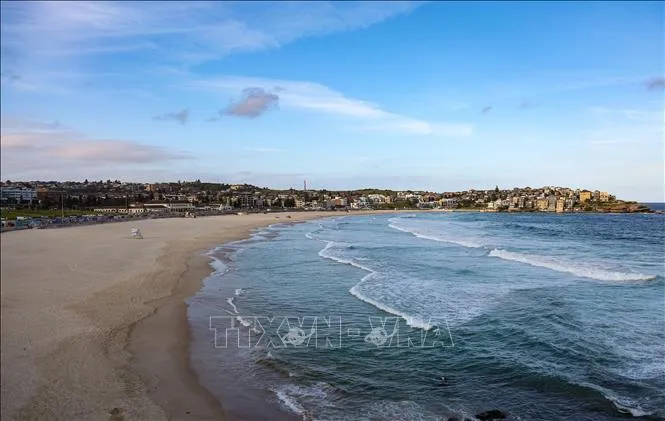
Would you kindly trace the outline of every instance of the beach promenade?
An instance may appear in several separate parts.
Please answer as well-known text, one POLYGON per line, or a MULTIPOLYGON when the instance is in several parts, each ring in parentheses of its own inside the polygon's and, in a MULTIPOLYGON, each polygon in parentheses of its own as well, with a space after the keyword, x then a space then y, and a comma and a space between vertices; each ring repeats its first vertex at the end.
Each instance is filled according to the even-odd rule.
POLYGON ((209 259, 201 254, 215 245, 247 237, 251 229, 279 222, 293 222, 322 217, 347 215, 339 212, 292 213, 212 216, 204 218, 160 219, 46 230, 33 230, 3 234, 1 244, 1 318, 2 419, 170 420, 189 419, 223 419, 223 413, 217 402, 198 383, 188 367, 188 334, 185 299, 194 294, 210 271, 209 259), (137 226, 145 237, 141 240, 131 239, 130 230, 137 226))

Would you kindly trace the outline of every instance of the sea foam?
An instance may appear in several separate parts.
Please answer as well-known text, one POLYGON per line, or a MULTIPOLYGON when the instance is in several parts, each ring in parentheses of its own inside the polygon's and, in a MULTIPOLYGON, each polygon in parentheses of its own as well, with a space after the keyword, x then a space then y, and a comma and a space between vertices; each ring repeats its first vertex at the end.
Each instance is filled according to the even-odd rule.
POLYGON ((433 328, 435 326, 422 320, 423 319, 395 309, 379 301, 373 299, 365 295, 361 292, 360 285, 374 275, 376 273, 372 273, 365 276, 360 283, 351 288, 349 292, 360 300, 372 305, 377 308, 388 313, 401 317, 406 323, 409 326, 427 331, 433 328))
POLYGON ((372 305, 377 308, 388 313, 398 316, 405 320, 406 324, 412 327, 422 329, 427 331, 433 328, 434 326, 417 317, 396 309, 386 304, 372 298, 368 296, 361 291, 361 284, 375 276, 377 272, 367 266, 359 263, 354 258, 350 259, 341 257, 333 253, 334 248, 347 248, 351 245, 348 244, 329 241, 325 247, 319 252, 319 256, 344 264, 350 265, 366 271, 370 273, 361 279, 362 280, 348 291, 360 300, 372 305))
POLYGON ((297 398, 306 398, 318 400, 325 400, 327 397, 326 389, 328 385, 322 382, 320 382, 312 386, 306 387, 289 384, 283 386, 273 391, 282 405, 286 407, 289 411, 298 415, 304 419, 311 419, 311 414, 308 415, 308 412, 297 398))
POLYGON ((560 272, 570 273, 576 276, 605 281, 643 281, 655 279, 656 275, 650 275, 638 273, 634 273, 611 271, 600 268, 595 268, 588 265, 576 264, 555 259, 550 257, 513 252, 500 249, 494 249, 490 251, 489 256, 495 257, 506 260, 514 261, 538 267, 541 267, 560 272))
POLYGON ((231 297, 226 300, 229 305, 232 306, 233 309, 236 314, 238 314, 238 310, 234 302, 234 297, 231 297))
POLYGON ((472 240, 455 238, 448 236, 439 236, 429 233, 424 233, 417 229, 402 226, 398 225, 398 222, 395 217, 388 226, 393 229, 409 233, 419 238, 433 241, 450 243, 463 246, 463 247, 476 248, 482 248, 483 244, 472 240))

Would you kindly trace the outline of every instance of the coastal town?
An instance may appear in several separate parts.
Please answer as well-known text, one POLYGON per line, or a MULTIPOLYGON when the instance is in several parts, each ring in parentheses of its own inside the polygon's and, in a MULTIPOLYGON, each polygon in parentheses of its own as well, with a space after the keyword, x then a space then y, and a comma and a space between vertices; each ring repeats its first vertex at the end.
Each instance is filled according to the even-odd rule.
POLYGON ((478 190, 474 189, 454 192, 398 191, 379 189, 367 189, 344 191, 311 190, 304 181, 302 189, 277 190, 245 184, 208 183, 199 180, 164 183, 132 183, 115 180, 72 182, 13 182, 8 180, 0 183, 0 196, 3 218, 7 215, 34 212, 51 212, 56 216, 80 214, 107 215, 133 215, 167 213, 216 213, 244 211, 250 212, 287 210, 329 210, 414 209, 467 210, 490 212, 648 212, 650 208, 639 203, 619 200, 613 195, 605 191, 556 187, 523 188, 478 190))

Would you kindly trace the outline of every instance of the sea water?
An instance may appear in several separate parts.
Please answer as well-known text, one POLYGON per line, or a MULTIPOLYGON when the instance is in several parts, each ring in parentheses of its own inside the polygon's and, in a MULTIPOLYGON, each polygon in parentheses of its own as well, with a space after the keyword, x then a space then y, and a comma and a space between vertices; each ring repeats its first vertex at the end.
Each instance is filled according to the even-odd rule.
POLYGON ((215 269, 200 292, 190 300, 189 317, 192 334, 191 362, 203 385, 216 396, 232 419, 403 420, 432 420, 469 417, 486 410, 498 409, 519 420, 560 420, 665 419, 665 216, 653 214, 415 213, 371 216, 340 216, 291 225, 273 225, 254 234, 251 239, 221 246, 211 251, 215 269))

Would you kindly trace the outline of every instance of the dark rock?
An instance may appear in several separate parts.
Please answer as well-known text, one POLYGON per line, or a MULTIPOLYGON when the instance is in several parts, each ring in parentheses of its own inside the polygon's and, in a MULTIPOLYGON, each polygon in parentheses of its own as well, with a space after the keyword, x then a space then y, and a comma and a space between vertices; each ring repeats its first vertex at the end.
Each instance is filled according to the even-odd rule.
POLYGON ((124 418, 122 409, 115 407, 109 411, 110 415, 109 421, 124 421, 124 418))
POLYGON ((505 419, 506 418, 506 414, 501 411, 497 410, 492 410, 486 411, 475 415, 476 418, 481 421, 490 421, 494 420, 505 419))

